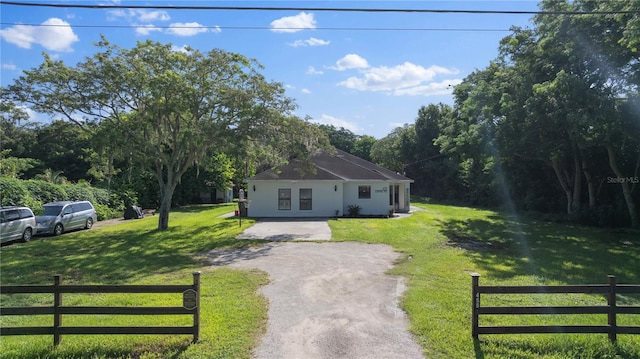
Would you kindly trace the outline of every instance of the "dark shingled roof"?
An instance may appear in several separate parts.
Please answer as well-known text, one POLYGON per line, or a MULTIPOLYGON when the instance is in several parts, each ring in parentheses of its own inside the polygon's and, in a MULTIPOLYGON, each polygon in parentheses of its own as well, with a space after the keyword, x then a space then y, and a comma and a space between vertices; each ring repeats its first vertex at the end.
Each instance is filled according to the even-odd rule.
POLYGON ((315 173, 301 171, 301 166, 300 162, 294 161, 285 166, 279 168, 277 172, 271 169, 260 173, 248 179, 253 181, 272 180, 331 180, 354 181, 406 181, 413 182, 413 180, 341 150, 337 150, 337 152, 333 155, 322 152, 318 152, 311 157, 311 161, 316 170, 315 173))

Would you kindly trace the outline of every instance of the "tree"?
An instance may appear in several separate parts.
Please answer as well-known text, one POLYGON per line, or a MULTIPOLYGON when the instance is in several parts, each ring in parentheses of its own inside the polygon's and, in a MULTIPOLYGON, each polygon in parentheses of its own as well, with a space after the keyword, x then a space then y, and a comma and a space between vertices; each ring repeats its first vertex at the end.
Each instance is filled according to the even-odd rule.
POLYGON ((331 145, 337 148, 346 152, 351 153, 357 140, 358 136, 349 130, 342 127, 338 128, 332 125, 321 124, 319 127, 327 136, 331 145))
MULTIPOLYGON (((153 174, 160 189, 159 231, 168 228, 170 206, 173 193, 185 172, 197 162, 202 160, 212 148, 222 149, 235 143, 246 144, 245 149, 256 143, 255 138, 266 144, 277 142, 288 135, 285 118, 295 107, 292 100, 284 96, 284 87, 279 83, 267 82, 259 72, 261 66, 255 61, 238 54, 216 49, 204 53, 188 47, 185 52, 172 51, 171 45, 148 41, 138 43, 133 49, 124 49, 111 44, 103 37, 97 45, 99 52, 72 68, 45 54, 44 63, 37 68, 29 70, 8 88, 15 102, 28 104, 36 111, 60 115, 90 132, 93 123, 111 122, 129 142, 132 157, 138 165, 153 174), (261 137, 263 133, 278 136, 274 139, 261 137)), ((284 150, 273 155, 277 157, 289 152, 284 150)), ((309 136, 306 144, 313 144, 309 136)))
POLYGON ((29 117, 26 111, 6 99, 6 91, 0 89, 2 95, 0 99, 0 113, 2 114, 0 118, 0 176, 15 178, 20 178, 24 173, 41 163, 37 160, 28 157, 28 150, 36 142, 34 132, 31 130, 32 124, 28 121, 29 117))
POLYGON ((373 137, 368 135, 362 135, 358 136, 353 146, 351 154, 371 162, 371 149, 377 140, 373 137))
POLYGON ((403 172, 405 164, 411 162, 411 158, 407 158, 408 152, 410 153, 410 149, 412 146, 411 139, 415 139, 414 125, 405 125, 405 126, 395 128, 390 134, 379 140, 371 147, 371 157, 372 161, 380 165, 393 171, 403 172))
POLYGON ((63 172, 58 170, 52 170, 51 168, 47 168, 42 174, 36 176, 36 180, 37 179, 54 184, 63 184, 67 183, 67 179, 64 175, 63 177, 63 172))

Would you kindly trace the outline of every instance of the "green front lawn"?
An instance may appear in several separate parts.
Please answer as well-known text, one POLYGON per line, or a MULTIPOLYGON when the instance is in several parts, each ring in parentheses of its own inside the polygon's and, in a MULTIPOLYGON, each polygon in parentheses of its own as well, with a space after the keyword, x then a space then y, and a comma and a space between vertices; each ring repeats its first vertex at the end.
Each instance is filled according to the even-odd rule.
MULTIPOLYGON (((640 283, 640 240, 638 234, 515 219, 491 211, 429 204, 417 204, 425 209, 403 219, 348 219, 330 220, 334 241, 353 240, 391 245, 403 254, 391 274, 406 276, 409 287, 401 304, 410 316, 412 330, 428 358, 640 358, 640 335, 619 335, 617 345, 611 345, 605 335, 506 335, 483 336, 475 343, 471 337, 471 272, 481 273, 480 285, 577 284, 606 283, 606 274, 615 274, 619 283, 640 283)), ((69 233, 59 237, 37 237, 31 243, 6 246, 1 249, 0 278, 2 284, 51 284, 53 274, 61 274, 65 283, 98 284, 136 284, 191 283, 193 270, 202 270, 201 341, 196 345, 189 345, 190 336, 110 336, 64 336, 61 345, 54 351, 51 336, 31 336, 1 337, 0 352, 6 358, 249 358, 266 326, 268 304, 256 291, 269 281, 265 273, 222 268, 212 269, 203 253, 214 249, 255 245, 254 241, 235 240, 235 236, 254 221, 245 219, 240 229, 236 219, 220 219, 218 215, 232 211, 234 206, 195 206, 172 212, 169 231, 157 232, 157 217, 129 221, 113 226, 69 233)), ((483 304, 540 305, 591 305, 605 302, 601 296, 574 295, 562 298, 539 296, 483 297, 483 304)), ((128 295, 79 295, 64 299, 65 303, 77 305, 176 305, 180 298, 160 296, 133 299, 128 295)), ((480 324, 548 324, 605 323, 603 316, 555 317, 487 317, 480 324)), ((49 296, 1 296, 2 305, 29 305, 52 302, 49 296)), ((2 325, 51 324, 51 317, 0 317, 2 325)), ((65 325, 94 325, 88 319, 81 316, 65 316, 65 325)), ((114 316, 100 319, 106 325, 127 325, 132 318, 114 316)), ((625 305, 640 305, 640 297, 622 296, 618 300, 625 305)), ((638 315, 619 318, 619 324, 640 325, 638 315)), ((177 325, 172 318, 160 318, 163 324, 177 325)), ((156 320, 137 317, 136 321, 156 320)))
MULTIPOLYGON (((501 215, 495 212, 468 208, 418 203, 424 210, 415 212, 410 217, 399 219, 342 219, 330 221, 334 240, 354 240, 371 243, 386 243, 403 253, 402 259, 390 273, 406 277, 409 288, 402 303, 410 318, 412 330, 429 358, 640 358, 640 335, 618 335, 618 345, 610 345, 606 335, 595 334, 583 335, 484 335, 475 343, 471 336, 471 272, 481 273, 480 285, 526 285, 607 284, 607 274, 616 275, 618 283, 640 284, 640 239, 638 234, 593 228, 570 226, 518 219, 501 215)), ((513 295, 508 297, 483 296, 483 305, 601 305, 606 302, 602 296, 588 295, 555 296, 541 295, 513 295)), ((481 325, 501 325, 606 324, 606 316, 570 316, 481 317, 481 325)), ((640 315, 620 317, 618 323, 640 326, 640 315)), ((624 305, 640 305, 640 297, 619 296, 624 305)))
MULTIPOLYGON (((107 227, 69 233, 56 237, 36 237, 30 243, 5 246, 1 250, 0 278, 2 284, 51 284, 53 274, 61 274, 64 284, 191 284, 193 271, 201 270, 201 327, 200 340, 197 345, 190 345, 191 336, 110 336, 107 341, 104 336, 63 336, 61 345, 56 349, 52 349, 53 336, 27 336, 1 337, 0 348, 1 358, 249 358, 260 336, 266 328, 267 310, 266 300, 256 293, 260 287, 268 282, 267 274, 256 271, 242 271, 223 268, 211 269, 202 253, 213 249, 249 245, 248 241, 238 241, 233 238, 254 221, 243 219, 243 229, 239 228, 237 220, 216 218, 221 214, 233 211, 234 206, 198 206, 171 212, 170 230, 160 232, 156 230, 158 217, 149 217, 107 227)), ((150 306, 181 306, 181 295, 154 295, 107 294, 103 295, 64 295, 65 305, 150 306)), ((167 316, 154 318, 118 316, 91 318, 84 316, 63 316, 63 324, 86 326, 98 325, 115 326, 138 325, 190 325, 190 317, 167 316)), ((52 305, 52 295, 1 295, 0 300, 3 306, 36 305, 52 305)), ((26 317, 0 317, 1 324, 7 326, 52 325, 51 315, 26 317)))

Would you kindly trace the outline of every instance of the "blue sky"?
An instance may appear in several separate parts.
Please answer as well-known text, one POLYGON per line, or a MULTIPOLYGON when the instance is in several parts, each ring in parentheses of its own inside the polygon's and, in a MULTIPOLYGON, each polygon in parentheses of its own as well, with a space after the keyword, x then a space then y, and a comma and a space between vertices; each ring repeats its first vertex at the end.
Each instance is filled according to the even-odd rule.
MULTIPOLYGON (((508 34, 510 26, 529 26, 532 15, 344 12, 324 11, 237 11, 122 9, 91 9, 32 7, 20 7, 0 4, 1 31, 1 84, 7 86, 24 71, 42 63, 42 52, 46 52, 72 66, 95 52, 93 45, 103 33, 109 41, 122 47, 134 47, 137 41, 150 40, 173 44, 177 52, 187 45, 205 51, 216 48, 239 53, 256 60, 265 66, 263 73, 267 79, 285 84, 288 96, 294 98, 299 107, 295 113, 301 117, 310 117, 312 121, 346 128, 357 134, 382 138, 396 127, 414 121, 421 106, 441 102, 452 105, 451 88, 474 70, 486 67, 496 56, 499 40, 508 34)), ((203 1, 113 1, 105 0, 86 4, 231 6, 318 7, 485 10, 537 11, 537 1, 295 1, 225 2, 203 1)), ((49 118, 34 114, 40 121, 49 118)), ((81 2, 58 2, 70 4, 81 2)))

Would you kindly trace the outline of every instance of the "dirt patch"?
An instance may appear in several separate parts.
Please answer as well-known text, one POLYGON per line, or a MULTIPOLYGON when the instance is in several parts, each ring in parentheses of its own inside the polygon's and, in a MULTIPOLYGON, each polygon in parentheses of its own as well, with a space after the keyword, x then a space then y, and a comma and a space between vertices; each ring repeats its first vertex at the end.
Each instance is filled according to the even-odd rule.
POLYGON ((100 221, 98 221, 93 224, 93 228, 98 228, 120 224, 125 222, 126 221, 122 218, 115 218, 117 219, 112 219, 100 221))

